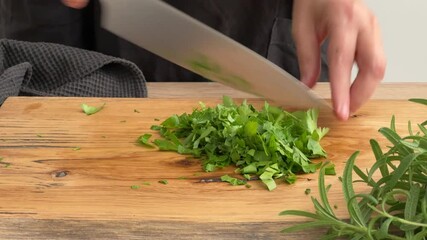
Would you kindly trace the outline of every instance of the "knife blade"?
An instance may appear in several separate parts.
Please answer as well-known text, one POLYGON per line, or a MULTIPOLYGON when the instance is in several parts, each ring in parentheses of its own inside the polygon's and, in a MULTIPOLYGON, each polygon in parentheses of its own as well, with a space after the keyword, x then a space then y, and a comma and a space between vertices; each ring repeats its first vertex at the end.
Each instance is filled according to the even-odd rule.
POLYGON ((322 110, 331 110, 331 105, 318 96, 311 90, 286 71, 251 50, 160 0, 128 0, 124 1, 110 0, 101 0, 102 11, 101 26, 107 30, 163 58, 200 75, 210 80, 216 81, 234 88, 240 90, 260 96, 273 101, 281 105, 297 109, 318 108, 322 110))

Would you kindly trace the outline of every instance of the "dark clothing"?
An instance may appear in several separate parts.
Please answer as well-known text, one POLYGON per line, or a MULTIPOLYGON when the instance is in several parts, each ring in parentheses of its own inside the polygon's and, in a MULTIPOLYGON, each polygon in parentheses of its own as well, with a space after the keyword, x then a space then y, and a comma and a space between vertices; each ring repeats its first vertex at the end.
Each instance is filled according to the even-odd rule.
MULTIPOLYGON (((129 60, 137 64, 142 70, 148 81, 207 81, 201 77, 152 54, 147 51, 100 28, 99 17, 101 13, 98 1, 92 0, 87 8, 81 10, 76 10, 63 6, 60 0, 0 0, 0 37, 29 41, 42 41, 59 43, 92 50, 129 60)), ((295 48, 291 35, 291 26, 292 0, 166 0, 166 2, 244 45, 273 62, 299 79, 299 71, 295 48)), ((328 74, 325 55, 322 54, 322 73, 319 80, 326 81, 328 74)))

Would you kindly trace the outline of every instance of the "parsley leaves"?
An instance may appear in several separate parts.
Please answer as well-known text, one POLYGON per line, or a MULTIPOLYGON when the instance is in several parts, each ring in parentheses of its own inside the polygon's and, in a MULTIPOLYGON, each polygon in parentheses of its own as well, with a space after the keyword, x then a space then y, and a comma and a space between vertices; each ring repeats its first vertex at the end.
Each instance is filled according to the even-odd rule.
POLYGON ((241 185, 246 185, 246 181, 244 180, 239 179, 231 177, 228 175, 224 175, 220 177, 222 182, 227 182, 234 186, 241 185))
MULTIPOLYGON (((255 107, 245 101, 238 106, 230 97, 224 96, 223 103, 212 108, 200 103, 200 108, 196 109, 190 114, 173 115, 159 125, 155 125, 150 128, 159 132, 162 138, 152 141, 162 151, 175 151, 181 154, 189 154, 201 159, 204 170, 208 172, 231 165, 237 166, 237 173, 257 175, 269 190, 276 189, 276 179, 281 179, 289 183, 295 182, 296 178, 295 174, 302 173, 311 173, 321 166, 311 162, 311 158, 326 157, 326 153, 320 144, 320 140, 328 132, 328 128, 321 128, 317 127, 318 110, 312 109, 307 111, 287 112, 277 107, 270 106, 266 101, 262 109, 258 111, 255 107)), ((149 133, 138 138, 140 143, 148 146, 149 133)))

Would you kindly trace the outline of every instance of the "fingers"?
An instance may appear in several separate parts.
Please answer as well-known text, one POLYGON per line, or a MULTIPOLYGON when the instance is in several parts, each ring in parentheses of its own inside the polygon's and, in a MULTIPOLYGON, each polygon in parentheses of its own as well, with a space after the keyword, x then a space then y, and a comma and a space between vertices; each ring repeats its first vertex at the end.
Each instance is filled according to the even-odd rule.
POLYGON ((87 5, 89 1, 90 0, 62 0, 63 4, 69 7, 77 9, 81 9, 87 6, 87 5))
POLYGON ((302 5, 301 1, 295 2, 293 16, 294 20, 293 23, 292 32, 296 47, 298 60, 300 71, 300 80, 310 88, 315 85, 317 80, 320 73, 320 44, 316 32, 315 26, 313 18, 308 18, 304 15, 309 14, 307 11, 300 11, 302 10, 306 10, 307 7, 302 5))
POLYGON ((357 29, 348 28, 348 25, 340 24, 332 28, 331 28, 329 36, 328 58, 329 72, 329 76, 331 87, 332 101, 335 114, 339 120, 347 120, 350 114, 350 102, 351 70, 353 65, 355 54, 357 34, 357 29))
POLYGON ((357 54, 356 59, 359 69, 358 74, 351 88, 350 109, 351 114, 361 107, 372 95, 374 91, 383 78, 384 76, 386 65, 386 61, 379 27, 374 17, 373 17, 367 21, 366 26, 361 31, 358 37, 357 46, 357 54))

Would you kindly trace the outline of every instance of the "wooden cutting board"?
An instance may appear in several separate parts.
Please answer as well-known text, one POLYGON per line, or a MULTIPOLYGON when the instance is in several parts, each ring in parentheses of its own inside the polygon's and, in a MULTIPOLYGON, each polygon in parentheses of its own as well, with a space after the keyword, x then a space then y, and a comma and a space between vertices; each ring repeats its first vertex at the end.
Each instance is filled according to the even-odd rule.
MULTIPOLYGON (((176 153, 164 152, 135 145, 136 138, 145 133, 154 133, 149 126, 160 123, 154 119, 163 120, 173 114, 189 112, 198 105, 199 100, 212 107, 222 99, 112 99, 78 98, 35 98, 15 97, 8 99, 0 109, 0 155, 3 159, 0 170, 0 238, 15 237, 12 232, 23 226, 35 238, 34 232, 58 231, 79 238, 80 234, 87 237, 100 231, 107 237, 112 236, 128 238, 132 236, 151 236, 153 240, 172 235, 196 239, 219 238, 249 238, 274 239, 284 236, 279 233, 280 228, 304 219, 278 216, 279 212, 288 209, 312 210, 310 196, 317 196, 317 174, 300 175, 296 184, 290 185, 281 182, 274 191, 270 192, 258 181, 249 182, 253 186, 249 190, 244 186, 233 186, 220 182, 207 183, 203 180, 214 179, 226 174, 233 174, 233 167, 210 173, 203 172, 199 161, 176 153), (83 102, 92 105, 106 104, 103 110, 94 115, 86 116, 79 107, 83 102), (158 180, 168 180, 168 185, 159 184, 158 180), (304 194, 307 188, 311 189, 311 195, 304 194), (131 189, 131 185, 139 185, 140 189, 131 189), (44 226, 57 226, 47 230, 44 226)), ((369 145, 369 138, 379 139, 385 149, 387 143, 377 130, 384 126, 389 126, 392 114, 396 115, 396 124, 399 132, 405 135, 409 119, 414 125, 427 119, 427 107, 402 100, 374 100, 366 104, 350 121, 337 123, 331 116, 322 115, 318 124, 331 126, 330 133, 321 141, 328 154, 328 160, 336 164, 337 176, 327 176, 327 183, 333 184, 330 190, 330 202, 337 206, 336 215, 345 218, 347 214, 339 181, 345 162, 354 151, 361 150, 356 164, 363 169, 372 165, 373 157, 369 145)), ((252 99, 250 103, 259 106, 263 104, 262 100, 252 99)), ((302 239, 302 235, 290 235, 288 239, 302 239)), ((358 184, 356 191, 362 191, 367 188, 358 184)))

